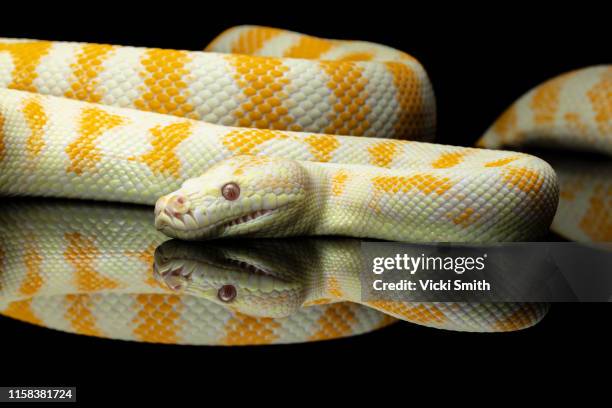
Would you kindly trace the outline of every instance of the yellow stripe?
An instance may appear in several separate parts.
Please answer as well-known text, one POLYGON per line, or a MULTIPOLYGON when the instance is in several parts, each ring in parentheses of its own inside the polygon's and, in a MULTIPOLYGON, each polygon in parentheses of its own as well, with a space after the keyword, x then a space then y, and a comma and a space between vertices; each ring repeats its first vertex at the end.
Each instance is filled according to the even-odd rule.
POLYGON ((538 172, 522 167, 508 167, 503 176, 505 181, 507 182, 510 187, 518 188, 520 190, 526 193, 537 194, 543 185, 544 179, 538 172))
POLYGON ((75 273, 76 286, 79 292, 86 292, 90 293, 119 288, 121 286, 118 282, 99 273, 95 268, 95 263, 101 255, 101 251, 97 248, 93 239, 87 237, 77 232, 73 233, 66 233, 64 237, 68 244, 64 254, 66 261, 73 266, 75 273))
POLYGON ((370 163, 376 166, 381 167, 389 167, 393 160, 397 152, 400 145, 397 141, 386 141, 377 143, 370 147, 368 147, 368 151, 370 155, 370 163))
POLYGON ((574 72, 567 73, 548 81, 536 88, 532 97, 530 107, 532 108, 534 116, 534 120, 537 125, 544 125, 553 123, 559 108, 560 100, 560 95, 563 84, 572 76, 575 74, 575 70, 574 72))
POLYGON ((509 163, 518 159, 518 157, 507 157, 509 158, 505 158, 485 163, 485 167, 500 167, 504 166, 509 163))
POLYGON ((35 241, 35 237, 29 236, 24 248, 24 262, 26 270, 26 275, 21 285, 19 290, 21 294, 28 297, 32 297, 39 291, 43 284, 43 279, 41 271, 41 266, 43 259, 38 248, 34 243, 35 241))
POLYGON ((372 60, 374 56, 371 52, 364 51, 362 52, 355 52, 349 53, 344 55, 340 58, 337 60, 344 61, 368 61, 372 60))
POLYGON ((73 331, 79 334, 94 336, 103 337, 103 334, 97 326, 96 319, 91 310, 92 305, 90 295, 70 294, 65 296, 65 301, 67 305, 66 311, 64 316, 70 323, 73 331))
POLYGON ((279 29, 264 27, 255 27, 242 32, 236 41, 231 45, 231 52, 241 54, 255 54, 262 48, 267 41, 282 34, 285 31, 279 29))
POLYGON ((503 112, 501 116, 497 119, 492 128, 496 135, 500 138, 499 142, 503 145, 505 141, 509 141, 512 136, 514 138, 517 127, 518 120, 516 106, 517 105, 513 104, 507 110, 503 112))
POLYGON ((389 301, 372 301, 366 303, 374 308, 414 323, 425 324, 429 324, 433 323, 440 324, 446 321, 447 319, 443 312, 437 307, 433 305, 426 306, 424 305, 410 305, 406 303, 389 301))
POLYGON ((149 49, 140 61, 144 69, 140 74, 144 82, 141 96, 133 103, 138 109, 177 116, 188 116, 196 119, 193 105, 187 102, 189 95, 188 86, 186 79, 189 74, 186 66, 191 60, 190 52, 173 50, 149 49))
POLYGON ((188 121, 182 121, 163 126, 159 125, 149 130, 153 137, 151 142, 152 148, 149 152, 138 157, 131 157, 128 159, 142 162, 148 165, 152 172, 156 174, 170 175, 176 178, 180 177, 180 171, 181 165, 180 160, 175 151, 179 144, 190 136, 192 131, 192 123, 188 121))
POLYGON ((234 316, 228 320, 225 326, 225 337, 221 340, 221 344, 228 345, 252 345, 271 344, 279 337, 275 330, 280 327, 280 324, 272 318, 266 318, 254 317, 235 312, 234 316))
POLYGON ((66 152, 70 159, 71 163, 66 170, 81 175, 84 171, 93 169, 103 156, 100 151, 96 146, 96 142, 98 138, 111 129, 128 123, 128 119, 122 116, 109 113, 102 109, 94 106, 84 108, 79 119, 79 137, 67 146, 66 152))
POLYGON ((283 64, 282 60, 277 58, 259 57, 243 55, 227 55, 226 59, 233 68, 235 81, 242 91, 245 100, 234 113, 238 126, 245 127, 253 127, 263 129, 288 130, 300 131, 301 127, 294 123, 294 118, 289 113, 288 109, 283 105, 283 101, 288 97, 285 88, 289 83, 289 79, 284 76, 289 68, 283 64))
POLYGON ((429 194, 434 193, 438 195, 442 195, 452 187, 450 180, 446 177, 442 177, 426 174, 417 174, 410 176, 378 176, 372 179, 375 191, 390 193, 407 192, 416 189, 425 194, 429 194))
POLYGON ((285 139, 287 138, 287 134, 280 132, 262 129, 234 129, 223 136, 222 143, 225 147, 236 154, 247 155, 254 155, 258 153, 258 147, 265 142, 272 140, 285 139))
POLYGON ((589 206, 583 217, 579 222, 579 226, 584 233, 595 242, 612 242, 612 187, 609 183, 607 186, 603 183, 595 187, 595 188, 589 200, 589 206))
POLYGON ((329 78, 326 85, 331 92, 329 98, 329 102, 333 110, 328 116, 330 123, 324 130, 324 133, 330 134, 351 135, 359 136, 364 134, 371 126, 366 116, 371 112, 371 108, 365 103, 368 97, 368 93, 365 88, 368 83, 367 77, 363 75, 363 68, 352 62, 330 61, 323 61, 319 64, 329 78))
POLYGON ((3 315, 19 320, 29 323, 42 326, 44 325, 43 321, 37 317, 32 308, 32 303, 33 299, 27 299, 22 301, 12 302, 2 312, 3 315))
POLYGON ((340 141, 335 137, 331 135, 310 135, 303 140, 311 147, 309 149, 310 151, 318 162, 327 162, 331 160, 331 156, 334 151, 340 146, 340 141))
POLYGON ((304 35, 301 35, 297 43, 283 53, 283 57, 310 59, 317 59, 332 48, 334 44, 332 41, 304 35))
POLYGON ((332 178, 332 186, 331 190, 333 196, 339 196, 343 193, 345 185, 349 177, 347 171, 341 170, 335 174, 332 178))
POLYGON ((445 153, 441 154, 439 158, 432 163, 432 167, 437 169, 444 168, 450 168, 455 166, 461 163, 464 157, 468 152, 464 151, 462 152, 453 152, 445 153))
POLYGON ((136 338, 141 341, 158 343, 173 344, 179 341, 178 333, 180 329, 179 320, 180 314, 184 307, 178 296, 158 294, 138 294, 136 297, 139 307, 139 311, 131 322, 136 326, 133 332, 136 338))
POLYGON ((520 305, 518 310, 499 320, 494 323, 493 330, 503 332, 520 330, 535 323, 536 314, 534 309, 536 306, 526 303, 520 305))
POLYGON ((110 45, 92 44, 85 44, 78 55, 75 63, 71 64, 72 73, 74 77, 74 81, 70 86, 69 90, 65 92, 65 97, 76 99, 83 101, 96 103, 100 102, 103 96, 99 93, 97 88, 98 82, 97 77, 103 69, 103 61, 111 56, 113 51, 116 47, 110 45))
POLYGON ((13 62, 12 80, 8 87, 14 89, 22 90, 32 92, 37 92, 37 88, 34 85, 34 81, 38 76, 36 69, 42 57, 48 54, 52 45, 52 42, 42 41, 35 41, 33 42, 9 43, 0 43, 0 52, 7 52, 11 55, 13 62))
POLYGON ((424 105, 421 84, 419 79, 412 69, 403 63, 395 62, 386 62, 387 69, 392 75, 396 91, 396 99, 399 106, 399 110, 395 127, 395 137, 403 139, 413 139, 421 136, 425 126, 424 105))
POLYGON ((595 120, 601 133, 606 134, 612 131, 612 68, 608 68, 602 76, 600 81, 591 88, 587 94, 595 114, 595 120))
POLYGON ((314 341, 334 338, 351 335, 353 331, 352 325, 355 323, 356 319, 353 309, 348 301, 324 306, 325 310, 317 321, 319 327, 315 333, 308 339, 314 341))
POLYGON ((458 210, 450 213, 446 216, 451 219, 454 224, 459 226, 466 227, 473 224, 475 222, 481 217, 477 216, 474 216, 474 210, 469 207, 462 211, 457 214, 458 210))
POLYGON ((26 142, 26 150, 31 160, 32 159, 38 156, 45 146, 44 137, 44 128, 48 121, 48 117, 37 95, 26 100, 22 109, 26 122, 30 130, 30 135, 26 142))

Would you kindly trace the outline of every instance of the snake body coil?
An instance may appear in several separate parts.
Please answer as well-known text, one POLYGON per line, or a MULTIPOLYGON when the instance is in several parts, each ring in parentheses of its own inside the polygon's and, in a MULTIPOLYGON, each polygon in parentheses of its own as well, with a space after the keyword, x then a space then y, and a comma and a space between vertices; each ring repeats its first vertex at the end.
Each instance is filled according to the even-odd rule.
MULTIPOLYGON (((341 59, 334 61, 179 52, 68 43, 7 41, 0 48, 5 51, 4 83, 9 87, 121 106, 114 107, 10 90, 0 91, 0 114, 3 119, 3 159, 0 163, 0 193, 79 198, 148 204, 178 188, 184 180, 199 176, 218 162, 234 155, 262 155, 286 159, 359 165, 364 167, 302 164, 309 185, 281 177, 289 164, 266 167, 267 185, 251 185, 243 179, 243 196, 229 208, 223 203, 178 211, 184 217, 161 220, 167 233, 184 237, 218 236, 226 233, 209 228, 224 219, 248 217, 285 199, 266 189, 301 191, 301 221, 290 227, 279 218, 291 219, 288 206, 267 217, 273 227, 258 235, 333 234, 420 241, 434 240, 481 241, 531 239, 545 233, 555 211, 557 196, 555 174, 545 162, 527 155, 378 139, 360 139, 328 133, 430 139, 436 111, 430 84, 419 63, 404 54, 383 47, 331 42, 318 57, 341 59), (223 126, 235 125, 324 132, 328 134, 223 126), (142 112, 124 107, 138 108, 188 117, 192 119, 142 112), (363 54, 346 53, 364 46, 363 54), (224 125, 215 125, 195 120, 203 119, 224 125), (249 205, 243 201, 250 189, 249 205), (359 55, 368 61, 355 62, 359 55)), ((322 48, 325 41, 254 28, 227 31, 216 44, 242 44, 250 38, 267 38, 258 51, 275 49, 274 43, 289 56, 299 56, 313 40, 322 48)), ((229 235, 256 232, 253 223, 233 228, 229 235)), ((198 195, 202 203, 219 197, 213 196, 198 195)), ((256 171, 252 161, 249 177, 256 171)))
POLYGON ((568 239, 585 242, 612 242, 612 166, 610 160, 612 156, 612 65, 591 67, 569 72, 552 79, 527 92, 507 109, 478 142, 478 146, 490 148, 526 148, 533 147, 558 149, 557 153, 545 152, 544 156, 554 167, 560 183, 559 207, 551 228, 568 239))

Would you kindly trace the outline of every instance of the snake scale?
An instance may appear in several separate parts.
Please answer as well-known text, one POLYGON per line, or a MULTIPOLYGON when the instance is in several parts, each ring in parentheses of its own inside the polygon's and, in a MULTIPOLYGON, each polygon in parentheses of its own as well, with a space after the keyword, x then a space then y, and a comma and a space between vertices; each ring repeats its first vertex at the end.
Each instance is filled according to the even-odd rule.
MULTIPOLYGON (((0 87, 0 142, 0 194, 79 198, 145 204, 156 203, 157 226, 170 235, 185 237, 240 235, 334 234, 418 241, 476 241, 531 240, 544 234, 554 217, 558 198, 557 176, 547 162, 528 154, 431 144, 436 116, 432 87, 422 66, 408 54, 372 43, 326 40, 275 29, 242 25, 224 32, 203 52, 148 49, 105 45, 0 39, 0 87)), ((578 71, 572 78, 543 85, 525 96, 506 112, 480 141, 480 147, 516 147, 531 141, 593 150, 610 155, 610 67, 597 67, 578 71), (557 130, 581 128, 581 132, 557 130)), ((561 175, 561 208, 577 209, 581 216, 555 218, 553 229, 573 239, 606 240, 610 235, 610 185, 602 166, 598 166, 599 182, 581 181, 567 190, 561 175), (563 200, 573 194, 574 202, 564 207, 563 200)), ((511 330, 535 324, 543 315, 544 307, 518 306, 518 325, 454 325, 449 328, 461 330, 511 330)), ((448 322, 462 309, 456 305, 440 311, 448 322)), ((33 302, 46 293, 30 293, 33 302)))

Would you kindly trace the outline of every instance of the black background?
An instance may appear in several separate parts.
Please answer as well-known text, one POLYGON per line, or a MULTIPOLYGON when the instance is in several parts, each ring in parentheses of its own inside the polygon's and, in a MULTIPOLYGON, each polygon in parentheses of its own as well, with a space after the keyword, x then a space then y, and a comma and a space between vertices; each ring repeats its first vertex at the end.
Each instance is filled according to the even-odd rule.
MULTIPOLYGON (((125 397, 172 401, 186 395, 199 397, 204 406, 212 395, 227 405, 246 397, 258 403, 290 401, 291 405, 322 399, 319 393, 331 387, 324 401, 368 394, 381 400, 398 394, 409 404, 426 384, 471 382, 472 388, 460 390, 442 388, 430 395, 435 400, 445 395, 473 397, 482 392, 483 383, 501 389, 497 399, 523 398, 528 392, 541 390, 551 371, 557 373, 557 383, 550 390, 572 393, 575 379, 600 371, 609 373, 610 313, 610 304, 555 304, 546 318, 536 327, 520 332, 504 334, 462 334, 429 329, 405 323, 362 336, 319 343, 285 346, 232 348, 149 345, 76 336, 38 328, 0 317, 3 384, 79 385, 79 400, 114 400, 113 392, 125 397), (594 369, 580 369, 586 364, 595 365, 594 369), (350 382, 338 388, 339 380, 350 382)), ((562 72, 590 65, 611 62, 610 42, 612 34, 608 11, 602 6, 580 2, 539 5, 535 2, 502 2, 489 4, 394 2, 374 2, 326 3, 307 1, 219 3, 155 2, 141 3, 75 2, 66 7, 56 4, 12 3, 21 9, 3 10, 0 36, 95 42, 193 50, 201 49, 220 31, 236 24, 261 24, 294 30, 323 37, 366 40, 383 43, 410 53, 423 63, 433 82, 439 109, 438 142, 471 145, 510 103, 533 86, 562 72)))

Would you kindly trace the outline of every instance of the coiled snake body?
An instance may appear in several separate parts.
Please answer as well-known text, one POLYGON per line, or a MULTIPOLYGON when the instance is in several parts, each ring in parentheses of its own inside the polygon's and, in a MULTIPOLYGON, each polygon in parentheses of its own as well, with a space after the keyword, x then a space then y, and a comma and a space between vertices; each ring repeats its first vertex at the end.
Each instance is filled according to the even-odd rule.
MULTIPOLYGON (((223 33, 207 50, 235 53, 222 54, 24 40, 0 40, 0 85, 13 89, 0 90, 0 190, 1 194, 65 197, 152 204, 161 196, 179 188, 179 192, 165 197, 157 209, 159 226, 167 233, 189 237, 192 230, 210 236, 254 233, 257 222, 266 227, 261 235, 328 233, 423 241, 441 240, 472 241, 529 240, 545 233, 554 215, 558 197, 556 176, 546 162, 526 154, 436 145, 421 142, 340 136, 334 134, 430 140, 434 133, 435 107, 431 86, 421 65, 409 55, 375 44, 324 40, 279 30, 256 27, 238 27, 223 33), (307 170, 305 179, 315 190, 299 189, 298 194, 324 196, 324 201, 309 201, 309 208, 284 206, 294 200, 286 182, 294 162, 307 170), (184 180, 196 177, 222 161, 210 171, 225 176, 242 177, 240 208, 223 201, 219 192, 228 179, 211 181, 210 173, 180 188, 184 180), (314 226, 291 222, 297 214, 305 214, 304 219, 317 219, 314 226), (217 193, 194 197, 189 185, 217 193), (330 217, 314 217, 325 208, 333 210, 330 217), (202 206, 184 207, 196 201, 207 204, 205 212, 202 206), (303 161, 330 163, 320 167, 303 161), (271 213, 279 206, 291 211, 271 213)), ((581 92, 600 83, 609 88, 605 75, 598 71, 587 81, 577 82, 569 93, 581 92)), ((609 133, 602 127, 602 145, 610 146, 609 133)), ((505 115, 496 129, 515 123, 505 115)), ((500 146, 488 135, 482 145, 500 146)), ((592 119, 576 111, 583 122, 592 119)))

